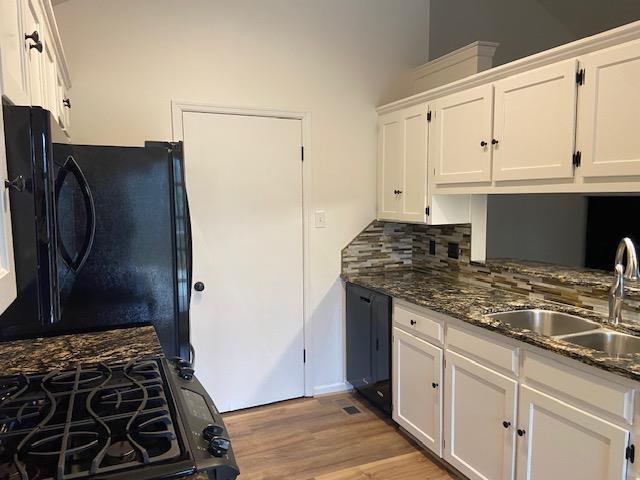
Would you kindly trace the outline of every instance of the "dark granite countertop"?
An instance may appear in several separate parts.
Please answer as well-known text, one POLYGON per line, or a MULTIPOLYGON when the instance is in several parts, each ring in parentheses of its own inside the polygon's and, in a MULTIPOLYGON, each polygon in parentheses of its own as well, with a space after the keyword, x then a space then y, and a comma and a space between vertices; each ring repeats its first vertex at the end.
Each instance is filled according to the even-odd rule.
MULTIPOLYGON (((508 259, 488 259, 484 265, 491 271, 498 272, 507 272, 544 280, 549 283, 564 286, 572 286, 589 287, 604 292, 609 292, 613 279, 613 265, 610 272, 585 268, 562 266, 548 263, 508 259)), ((640 281, 625 280, 625 294, 627 298, 640 300, 640 281)))
POLYGON ((100 363, 111 363, 129 360, 142 357, 161 355, 162 351, 155 330, 152 326, 145 326, 110 330, 109 331, 20 340, 0 343, 0 376, 4 376, 19 373, 41 373, 56 369, 63 370, 73 368, 79 364, 92 365, 100 363))
MULTIPOLYGON (((633 354, 616 356, 571 344, 567 342, 538 334, 532 331, 514 328, 507 324, 487 317, 488 313, 535 308, 541 308, 569 313, 602 323, 604 318, 587 310, 547 301, 532 299, 524 295, 513 293, 496 288, 490 288, 468 283, 439 272, 427 273, 410 271, 406 272, 359 275, 342 275, 343 280, 392 296, 469 323, 582 362, 635 380, 640 382, 640 354, 633 354)), ((615 329, 630 333, 640 335, 640 325, 637 330, 626 325, 615 329)))

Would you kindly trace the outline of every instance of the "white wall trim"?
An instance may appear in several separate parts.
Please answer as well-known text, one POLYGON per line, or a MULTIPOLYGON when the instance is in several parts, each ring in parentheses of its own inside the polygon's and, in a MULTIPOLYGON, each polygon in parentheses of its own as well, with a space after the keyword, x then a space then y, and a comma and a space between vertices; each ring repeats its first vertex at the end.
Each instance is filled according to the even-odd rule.
POLYGON ((396 110, 431 101, 437 98, 470 88, 486 84, 510 76, 564 60, 581 56, 599 50, 633 40, 640 39, 640 20, 617 28, 563 45, 478 73, 457 81, 399 100, 378 107, 377 112, 382 115, 396 110))
POLYGON ((312 125, 310 112, 276 110, 212 105, 198 102, 172 100, 171 104, 172 116, 172 131, 173 141, 182 141, 184 137, 183 126, 183 114, 187 112, 224 114, 281 118, 301 120, 302 128, 302 145, 304 149, 304 160, 302 165, 303 211, 303 325, 304 347, 306 351, 306 362, 304 366, 305 397, 315 395, 315 389, 313 385, 313 358, 310 321, 312 317, 310 296, 311 290, 311 253, 310 236, 312 224, 312 194, 311 190, 312 182, 312 151, 311 131, 312 125))
POLYGON ((339 383, 329 384, 325 385, 317 386, 313 388, 313 396, 319 396, 338 393, 352 391, 353 387, 347 382, 341 382, 339 383))

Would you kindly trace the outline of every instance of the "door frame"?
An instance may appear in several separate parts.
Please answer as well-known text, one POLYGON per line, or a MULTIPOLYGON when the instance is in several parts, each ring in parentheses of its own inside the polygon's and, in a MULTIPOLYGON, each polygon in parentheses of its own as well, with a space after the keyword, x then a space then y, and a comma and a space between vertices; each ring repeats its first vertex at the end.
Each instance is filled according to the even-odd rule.
POLYGON ((313 380, 313 356, 310 348, 312 344, 310 337, 311 328, 310 321, 312 317, 310 309, 310 267, 311 263, 310 254, 310 236, 312 213, 311 188, 312 184, 311 177, 312 170, 311 165, 312 158, 311 137, 311 112, 223 106, 199 102, 171 100, 172 136, 174 142, 184 141, 183 118, 183 113, 205 113, 290 119, 301 121, 301 145, 304 150, 304 157, 302 161, 302 177, 303 249, 303 346, 305 353, 305 360, 303 365, 304 379, 304 393, 306 397, 312 397, 314 392, 313 380))

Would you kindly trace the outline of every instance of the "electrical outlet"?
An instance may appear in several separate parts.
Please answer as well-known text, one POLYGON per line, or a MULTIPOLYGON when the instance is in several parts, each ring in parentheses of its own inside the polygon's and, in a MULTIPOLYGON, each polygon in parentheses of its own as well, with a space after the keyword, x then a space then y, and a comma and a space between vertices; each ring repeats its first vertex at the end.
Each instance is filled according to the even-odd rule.
POLYGON ((324 210, 316 210, 315 213, 315 227, 318 228, 326 228, 327 226, 326 218, 326 214, 324 210))
POLYGON ((436 253, 436 244, 435 240, 429 240, 429 254, 431 255, 435 255, 436 253))
POLYGON ((448 257, 454 259, 458 259, 459 257, 459 245, 460 244, 452 242, 448 243, 448 257))

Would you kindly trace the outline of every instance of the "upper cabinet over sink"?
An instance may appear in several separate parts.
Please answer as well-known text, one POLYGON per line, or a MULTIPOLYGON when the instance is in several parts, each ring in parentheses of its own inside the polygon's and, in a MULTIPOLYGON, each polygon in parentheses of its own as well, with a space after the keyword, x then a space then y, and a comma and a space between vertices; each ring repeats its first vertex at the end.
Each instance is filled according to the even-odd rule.
POLYGON ((379 218, 444 224, 447 219, 434 217, 434 205, 457 205, 448 209, 456 219, 450 223, 464 221, 465 196, 486 194, 640 192, 640 135, 636 132, 640 98, 640 22, 636 22, 491 69, 378 108, 381 120, 380 135, 388 135, 383 119, 395 118, 416 108, 427 113, 423 132, 427 147, 413 150, 412 163, 426 165, 425 217, 422 221, 419 214, 410 218, 386 212, 387 206, 406 195, 404 186, 390 189, 403 191, 398 197, 387 197, 389 188, 384 172, 405 168, 407 161, 405 144, 409 139, 400 127, 396 130, 398 141, 396 149, 380 150, 379 163, 384 165, 379 176, 379 200, 389 202, 379 204, 379 218))
POLYGON ((29 105, 42 107, 50 111, 54 118, 68 135, 70 102, 66 93, 71 86, 67 64, 54 16, 51 0, 1 0, 0 5, 0 81, 2 82, 3 100, 15 105, 29 105))

